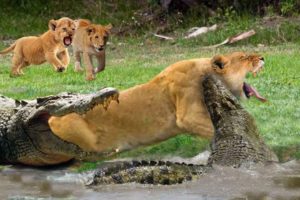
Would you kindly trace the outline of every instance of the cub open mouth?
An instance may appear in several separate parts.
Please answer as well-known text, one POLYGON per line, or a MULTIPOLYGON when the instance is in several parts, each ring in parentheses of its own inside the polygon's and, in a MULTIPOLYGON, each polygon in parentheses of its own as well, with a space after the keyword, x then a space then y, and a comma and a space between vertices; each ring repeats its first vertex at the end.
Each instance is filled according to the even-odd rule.
POLYGON ((97 50, 95 51, 99 52, 104 50, 104 48, 102 47, 100 47, 95 49, 97 50))
POLYGON ((263 102, 267 101, 267 99, 261 96, 257 90, 252 86, 251 85, 246 83, 245 81, 243 84, 243 90, 245 94, 246 97, 249 98, 252 96, 256 97, 259 100, 263 102))
POLYGON ((65 46, 67 46, 71 45, 72 41, 72 39, 69 35, 68 37, 64 37, 63 42, 65 46))

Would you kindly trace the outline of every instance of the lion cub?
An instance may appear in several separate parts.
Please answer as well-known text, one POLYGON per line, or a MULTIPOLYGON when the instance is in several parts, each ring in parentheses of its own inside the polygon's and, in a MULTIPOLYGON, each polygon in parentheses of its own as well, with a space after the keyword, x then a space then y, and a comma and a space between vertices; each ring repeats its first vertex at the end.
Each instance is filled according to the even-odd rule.
POLYGON ((65 70, 68 65, 70 60, 67 48, 72 43, 72 39, 75 31, 75 24, 73 20, 64 16, 63 18, 57 20, 51 19, 48 24, 49 30, 40 36, 33 36, 23 37, 15 41, 11 46, 4 50, 0 52, 0 54, 5 54, 11 51, 14 51, 12 62, 11 76, 18 76, 23 74, 22 69, 27 66, 33 64, 38 65, 43 63, 47 60, 52 65, 57 72, 61 72, 65 70))
POLYGON ((88 20, 82 19, 78 19, 80 20, 75 20, 76 26, 77 28, 74 37, 73 45, 72 43, 75 59, 75 71, 77 72, 84 71, 81 67, 81 53, 82 53, 85 66, 86 74, 86 80, 91 80, 95 79, 95 74, 105 69, 105 49, 112 26, 111 24, 105 26, 93 24, 88 20), (98 66, 94 69, 92 61, 92 56, 96 57, 98 64, 98 66))

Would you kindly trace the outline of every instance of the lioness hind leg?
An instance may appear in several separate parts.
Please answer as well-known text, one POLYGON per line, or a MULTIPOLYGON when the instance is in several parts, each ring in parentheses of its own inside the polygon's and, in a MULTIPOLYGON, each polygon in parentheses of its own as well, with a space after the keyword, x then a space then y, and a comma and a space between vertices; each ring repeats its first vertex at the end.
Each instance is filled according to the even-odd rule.
POLYGON ((15 77, 18 76, 23 75, 23 73, 21 69, 22 68, 26 65, 24 61, 23 56, 19 55, 21 54, 15 53, 12 59, 12 66, 10 75, 11 77, 15 77))
POLYGON ((61 117, 51 117, 48 122, 49 125, 52 132, 60 138, 66 141, 74 144, 77 145, 85 151, 97 151, 97 137, 91 130, 86 122, 80 115, 74 113, 61 117))
POLYGON ((23 69, 30 64, 28 62, 24 62, 22 66, 19 67, 19 74, 24 75, 23 69))

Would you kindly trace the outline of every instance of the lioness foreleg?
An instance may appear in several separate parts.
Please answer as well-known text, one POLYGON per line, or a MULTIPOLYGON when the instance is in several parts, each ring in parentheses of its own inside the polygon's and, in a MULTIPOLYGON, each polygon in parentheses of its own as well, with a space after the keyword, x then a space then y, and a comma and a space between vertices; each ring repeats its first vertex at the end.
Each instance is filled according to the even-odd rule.
POLYGON ((103 71, 105 68, 105 52, 104 50, 100 52, 99 51, 99 55, 97 57, 98 66, 95 68, 94 72, 97 73, 103 71))
POLYGON ((83 53, 84 64, 85 62, 86 74, 86 80, 91 81, 89 80, 94 80, 95 78, 93 71, 93 67, 92 60, 91 56, 86 52, 83 53))
POLYGON ((58 56, 59 59, 62 63, 63 64, 65 69, 67 68, 70 62, 70 59, 69 54, 66 48, 65 50, 59 53, 58 56))
POLYGON ((97 151, 97 137, 92 131, 89 127, 89 126, 86 122, 80 115, 74 113, 61 117, 51 117, 48 122, 50 127, 51 127, 52 132, 60 138, 64 140, 77 145, 83 149, 85 151, 97 151))
POLYGON ((57 72, 63 72, 65 70, 64 66, 60 60, 59 60, 54 52, 47 52, 45 56, 47 61, 51 64, 52 64, 52 65, 57 72))
POLYGON ((74 49, 75 64, 74 69, 75 72, 82 72, 83 70, 83 68, 81 66, 81 56, 79 51, 75 51, 74 49))
POLYGON ((176 114, 176 122, 178 126, 186 131, 199 136, 201 137, 210 138, 213 136, 213 128, 210 117, 209 117, 207 112, 201 100, 200 96, 195 95, 198 93, 191 92, 183 97, 182 98, 178 98, 176 104, 177 109, 176 114))

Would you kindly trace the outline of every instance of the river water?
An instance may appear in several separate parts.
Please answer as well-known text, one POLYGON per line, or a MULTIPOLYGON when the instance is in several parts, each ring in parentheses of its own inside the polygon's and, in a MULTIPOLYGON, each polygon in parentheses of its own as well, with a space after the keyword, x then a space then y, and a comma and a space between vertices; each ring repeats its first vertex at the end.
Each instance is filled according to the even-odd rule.
POLYGON ((113 185, 90 187, 83 185, 91 177, 91 173, 87 172, 83 174, 79 174, 74 172, 67 167, 44 169, 17 167, 5 167, 0 172, 0 199, 22 199, 26 200, 41 199, 109 199, 113 200, 117 199, 132 200, 169 199, 176 200, 182 199, 213 200, 222 200, 226 199, 233 200, 269 200, 273 199, 280 200, 300 200, 300 161, 295 160, 282 164, 272 164, 262 167, 262 166, 251 169, 235 169, 215 166, 215 171, 204 175, 198 180, 177 185, 166 186, 156 185, 142 185, 133 183, 121 185, 113 185))

